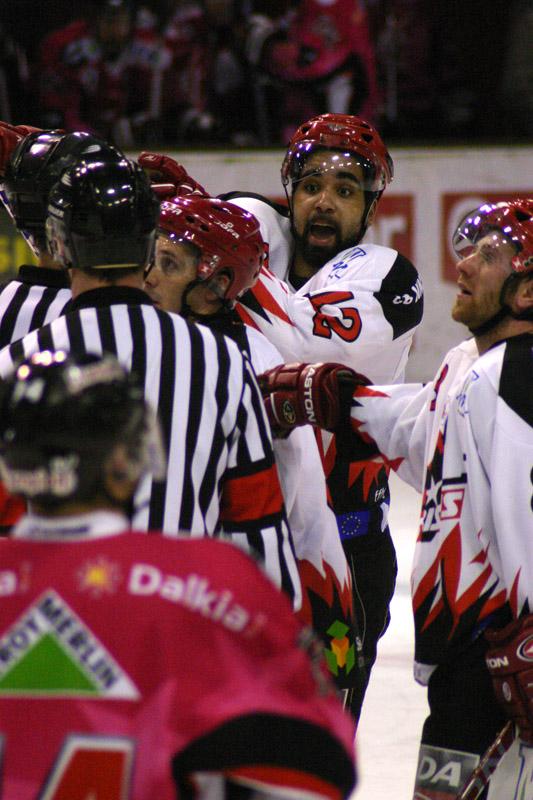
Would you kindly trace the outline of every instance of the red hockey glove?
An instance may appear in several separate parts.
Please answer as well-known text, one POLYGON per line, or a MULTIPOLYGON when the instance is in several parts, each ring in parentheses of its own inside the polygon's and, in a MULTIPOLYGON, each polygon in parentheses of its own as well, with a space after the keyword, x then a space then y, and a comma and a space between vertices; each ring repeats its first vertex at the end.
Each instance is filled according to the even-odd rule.
POLYGON ((317 363, 313 364, 293 363, 276 367, 258 376, 273 434, 279 437, 285 436, 296 427, 309 424, 333 431, 338 428, 341 423, 349 418, 351 397, 356 386, 370 383, 367 379, 344 365, 333 363, 317 363))
POLYGON ((151 183, 151 189, 161 201, 169 198, 176 197, 176 188, 174 184, 168 183, 151 183))
POLYGON ((24 125, 14 126, 8 123, 0 121, 0 177, 4 177, 7 164, 12 153, 19 142, 32 132, 40 131, 42 129, 24 125))
POLYGON ((176 189, 174 196, 185 197, 192 195, 196 196, 209 197, 209 195, 204 188, 188 174, 184 167, 177 162, 171 157, 160 154, 143 151, 138 158, 138 163, 147 173, 153 183, 173 183, 176 189))
POLYGON ((518 726, 521 740, 533 746, 533 613, 512 622, 501 630, 487 630, 485 635, 490 647, 485 657, 488 670, 491 675, 496 697, 509 718, 518 726))

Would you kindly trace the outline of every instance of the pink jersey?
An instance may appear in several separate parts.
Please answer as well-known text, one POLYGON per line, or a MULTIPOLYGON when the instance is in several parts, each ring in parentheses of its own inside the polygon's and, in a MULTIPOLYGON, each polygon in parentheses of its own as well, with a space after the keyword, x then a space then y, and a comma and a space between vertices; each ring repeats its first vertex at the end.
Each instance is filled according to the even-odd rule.
POLYGON ((232 545, 214 540, 176 540, 131 532, 103 535, 76 523, 73 530, 61 529, 61 540, 47 529, 44 541, 33 540, 39 535, 29 516, 23 522, 27 538, 0 541, 0 753, 3 800, 127 800, 176 800, 177 792, 191 774, 208 771, 269 787, 292 786, 298 797, 341 798, 349 795, 354 781, 352 725, 323 674, 321 661, 310 659, 309 634, 296 621, 287 598, 277 590, 250 558, 232 545))

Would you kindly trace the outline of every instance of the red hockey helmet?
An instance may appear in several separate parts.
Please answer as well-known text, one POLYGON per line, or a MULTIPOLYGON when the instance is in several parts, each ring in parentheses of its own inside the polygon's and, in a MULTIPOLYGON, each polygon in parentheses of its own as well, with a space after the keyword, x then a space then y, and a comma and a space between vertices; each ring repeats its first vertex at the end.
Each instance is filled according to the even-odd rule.
POLYGON ((365 191, 374 193, 379 197, 393 177, 393 162, 377 130, 369 123, 357 116, 331 113, 316 116, 300 126, 291 139, 281 169, 282 182, 285 187, 291 182, 298 181, 305 161, 311 152, 317 149, 337 150, 356 157, 356 162, 362 166, 366 177, 365 191))
POLYGON ((162 202, 159 229, 162 233, 173 241, 185 241, 196 245, 200 253, 197 276, 200 281, 210 281, 216 274, 225 273, 232 279, 222 299, 232 302, 256 282, 264 258, 264 245, 257 219, 250 213, 231 203, 213 198, 191 197, 176 197, 162 202))
MULTIPOLYGON (((521 274, 533 271, 533 198, 482 204, 464 218, 455 231, 452 242, 455 253, 460 258, 464 258, 477 241, 494 231, 500 234, 515 247, 516 252, 511 262, 514 271, 521 274)), ((495 241, 495 246, 500 241, 499 237, 495 241)))

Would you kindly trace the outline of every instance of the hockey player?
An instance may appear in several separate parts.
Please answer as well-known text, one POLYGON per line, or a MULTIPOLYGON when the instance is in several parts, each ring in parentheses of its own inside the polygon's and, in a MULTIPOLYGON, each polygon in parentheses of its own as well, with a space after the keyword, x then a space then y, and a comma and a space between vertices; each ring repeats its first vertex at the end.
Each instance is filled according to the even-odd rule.
MULTIPOLYGON (((289 209, 273 205, 263 197, 226 196, 251 212, 260 220, 262 234, 269 247, 269 269, 289 285, 292 296, 266 275, 242 301, 244 318, 256 325, 279 350, 285 361, 335 361, 349 366, 376 382, 387 383, 402 380, 413 335, 422 318, 422 287, 415 267, 403 256, 391 248, 362 243, 367 228, 372 224, 380 197, 393 175, 393 163, 376 129, 358 117, 326 113, 302 124, 289 144, 281 172, 289 209)), ((363 636, 363 650, 368 675, 375 660, 378 639, 387 627, 396 574, 396 558, 387 523, 389 493, 386 467, 378 456, 359 454, 355 460, 342 452, 342 440, 322 432, 318 437, 332 505, 352 575, 356 613, 363 636)), ((364 696, 356 693, 353 700, 355 713, 359 710, 364 696)))
MULTIPOLYGON (((531 614, 533 574, 531 559, 531 477, 533 466, 533 359, 533 199, 482 205, 467 216, 455 233, 459 292, 452 310, 453 318, 466 324, 475 337, 452 350, 446 357, 433 382, 424 387, 416 385, 358 387, 352 403, 352 421, 359 434, 376 442, 380 450, 395 463, 400 475, 423 493, 421 519, 412 577, 416 640, 415 677, 428 687, 430 713, 423 728, 415 798, 455 798, 466 777, 503 725, 505 717, 495 697, 517 724, 520 735, 492 779, 488 798, 531 797, 533 760, 533 700, 531 692, 531 614), (498 631, 488 634, 490 650, 482 633, 487 629, 498 631)), ((330 400, 321 403, 321 386, 314 386, 315 414, 326 427, 336 426, 335 410, 330 400)), ((276 409, 293 397, 285 374, 281 393, 270 398, 276 409)), ((305 369, 293 369, 292 384, 305 379, 305 369)), ((280 379, 279 375, 269 379, 271 390, 280 379)))
MULTIPOLYGON (((263 258, 263 244, 257 220, 248 212, 233 204, 220 200, 190 195, 186 198, 173 197, 162 201, 155 260, 145 276, 145 288, 157 307, 180 314, 186 318, 201 323, 234 339, 242 350, 247 353, 256 372, 262 372, 284 361, 275 347, 257 330, 243 324, 234 308, 236 299, 256 282, 263 258)), ((312 625, 324 641, 328 663, 340 690, 347 691, 357 679, 363 680, 358 653, 361 644, 355 638, 350 573, 338 535, 334 516, 327 504, 326 487, 317 447, 311 428, 300 428, 287 438, 274 440, 274 450, 302 583, 303 601, 300 617, 305 624, 312 625)))
POLYGON ((298 625, 288 601, 250 558, 231 545, 220 541, 141 535, 130 530, 126 511, 144 470, 162 468, 153 417, 143 398, 143 390, 112 356, 74 358, 61 351, 44 351, 26 359, 0 388, 0 464, 9 487, 24 494, 32 510, 1 545, 0 670, 2 800, 33 800, 40 797, 212 800, 276 800, 289 796, 307 800, 347 798, 354 784, 353 725, 341 707, 324 672, 312 635, 298 625))
MULTIPOLYGON (((2 159, 5 165, 1 168, 3 189, 0 196, 17 229, 24 237, 35 255, 37 263, 20 265, 16 277, 0 287, 0 348, 5 346, 54 319, 62 313, 71 297, 68 274, 50 255, 46 246, 45 224, 48 193, 65 168, 77 163, 78 159, 96 160, 104 154, 109 158, 121 159, 121 154, 93 135, 82 133, 65 134, 59 131, 43 131, 22 126, 17 127, 14 137, 12 127, 0 122, 0 140, 2 144, 2 159)), ((23 504, 19 499, 8 496, 0 485, 0 530, 6 531, 23 512, 23 504)))
POLYGON ((256 551, 274 580, 300 605, 300 584, 274 460, 268 424, 253 372, 234 343, 214 336, 210 331, 154 308, 150 298, 142 291, 143 273, 152 256, 160 205, 143 171, 130 161, 101 160, 66 170, 50 194, 47 224, 48 246, 54 258, 71 270, 72 303, 68 313, 3 350, 0 356, 0 373, 5 377, 19 358, 40 350, 62 348, 77 354, 111 352, 140 377, 148 398, 160 415, 169 466, 165 482, 148 476, 139 487, 135 505, 135 525, 141 529, 158 529, 171 536, 184 529, 196 535, 217 535, 222 531, 256 551))
POLYGON ((17 278, 0 287, 0 347, 7 345, 56 318, 62 313, 71 296, 68 274, 61 264, 55 261, 47 250, 45 226, 49 192, 64 170, 82 160, 89 162, 104 158, 119 161, 123 156, 120 152, 95 136, 81 132, 66 134, 60 131, 35 131, 24 137, 10 155, 5 170, 2 199, 18 230, 29 244, 37 260, 37 265, 23 265, 19 267, 17 278))
MULTIPOLYGON (((275 345, 285 361, 334 361, 347 365, 380 383, 401 381, 414 333, 421 320, 423 307, 422 288, 416 269, 405 257, 390 248, 360 243, 374 218, 379 200, 393 173, 393 163, 376 129, 358 117, 326 113, 303 124, 293 137, 282 165, 282 181, 288 192, 288 208, 273 204, 265 197, 235 192, 222 196, 255 215, 268 250, 268 269, 263 267, 256 285, 238 301, 237 308, 245 322, 256 327, 275 345)), ((389 503, 388 466, 372 449, 356 455, 331 433, 319 433, 318 440, 331 503, 352 574, 355 609, 363 637, 363 647, 367 675, 375 661, 377 642, 389 623, 389 603, 395 587, 396 559, 387 521, 389 503)), ((139 164, 154 171, 157 180, 171 180, 174 169, 166 158, 152 154, 140 154, 139 164)), ((352 700, 352 711, 358 716, 364 693, 356 691, 352 700)))

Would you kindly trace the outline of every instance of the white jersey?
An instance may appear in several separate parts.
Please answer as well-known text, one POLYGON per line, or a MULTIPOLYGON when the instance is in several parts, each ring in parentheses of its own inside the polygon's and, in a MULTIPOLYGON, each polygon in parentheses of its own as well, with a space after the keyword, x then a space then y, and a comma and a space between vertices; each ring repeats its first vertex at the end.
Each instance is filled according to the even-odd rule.
MULTIPOLYGON (((351 582, 347 562, 338 535, 335 517, 328 505, 325 479, 316 442, 312 430, 308 425, 296 429, 285 439, 273 439, 274 452, 298 563, 307 562, 307 569, 312 569, 317 580, 331 582, 332 577, 338 585, 339 594, 349 603, 351 582)), ((258 331, 247 327, 246 332, 252 365, 257 375, 284 362, 281 355, 271 343, 258 331)))
MULTIPOLYGON (((292 255, 292 235, 286 211, 259 198, 230 195, 228 199, 253 213, 260 222, 261 232, 268 248, 268 268, 263 268, 258 283, 241 299, 238 310, 243 320, 261 331, 278 349, 286 362, 334 361, 345 364, 378 383, 392 383, 402 380, 413 336, 422 319, 423 293, 418 273, 409 261, 392 249, 371 244, 362 244, 344 251, 322 267, 306 284, 296 291, 287 282, 292 255)), ((335 436, 321 430, 317 435, 332 507, 338 516, 370 509, 370 516, 362 522, 370 530, 380 531, 385 527, 388 507, 387 469, 380 457, 362 458, 351 462, 339 456, 335 436)))
MULTIPOLYGON (((438 447, 428 473, 432 480, 432 498, 426 488, 424 510, 431 507, 437 486, 440 492, 436 497, 438 525, 435 532, 422 528, 417 545, 419 573, 418 591, 415 595, 415 625, 419 641, 418 658, 424 660, 450 657, 494 621, 498 628, 502 623, 501 613, 510 609, 514 618, 532 611, 533 597, 533 333, 509 338, 490 349, 473 365, 449 409, 447 419, 442 428, 442 453, 438 447), (431 578, 437 571, 440 579, 431 586, 431 578), (423 622, 425 630, 419 634, 423 622)), ((533 748, 517 739, 490 781, 489 800, 509 797, 533 800, 533 748)))
POLYGON ((276 346, 286 361, 335 361, 343 363, 364 374, 375 383, 388 383, 402 380, 413 335, 422 318, 423 294, 420 278, 412 264, 393 249, 372 244, 361 244, 343 251, 324 265, 306 284, 295 292, 287 281, 291 259, 290 244, 291 234, 288 220, 265 201, 247 198, 231 198, 233 202, 252 212, 260 222, 261 232, 268 246, 268 269, 263 269, 258 283, 242 300, 247 322, 255 325, 276 346))
MULTIPOLYGON (((469 546, 475 558, 485 553, 484 569, 489 573, 483 587, 487 594, 482 607, 497 607, 506 599, 515 618, 533 608, 533 550, 531 546, 533 525, 533 333, 512 337, 493 347, 474 364, 449 410, 447 424, 443 431, 445 449, 443 477, 462 476, 466 470, 464 495, 466 508, 459 518, 463 542, 469 546)), ((441 521, 448 504, 441 502, 441 521)), ((465 590, 473 588, 473 580, 468 580, 465 590)))
POLYGON ((357 400, 352 407, 352 423, 361 435, 372 439, 403 480, 419 492, 423 492, 425 471, 433 455, 441 423, 450 403, 457 393, 468 370, 479 355, 474 338, 464 341, 448 352, 436 373, 435 379, 425 385, 420 383, 389 385, 374 385, 357 389, 357 400))
MULTIPOLYGON (((327 488, 317 445, 311 427, 296 428, 286 439, 273 439, 274 454, 292 536, 301 584, 301 607, 297 614, 303 623, 313 627, 324 643, 327 663, 335 678, 336 685, 341 690, 351 686, 354 677, 350 674, 355 664, 349 655, 346 659, 333 641, 342 632, 348 645, 345 649, 355 652, 354 628, 354 610, 351 575, 338 533, 336 519, 327 502, 327 488)), ((222 329, 245 349, 256 372, 261 373, 284 362, 280 354, 261 332, 247 326, 237 325, 242 334, 238 336, 234 324, 222 329)))
POLYGON ((490 624, 496 613, 508 603, 514 616, 532 608, 533 566, 531 535, 533 528, 532 488, 533 452, 533 362, 531 358, 532 334, 514 337, 492 348, 477 361, 474 340, 466 342, 448 353, 434 381, 426 387, 376 386, 358 388, 352 410, 353 423, 360 433, 373 439, 404 476, 419 489, 422 458, 425 465, 421 519, 412 575, 412 590, 416 637, 416 678, 425 684, 435 665, 446 662, 490 624))

